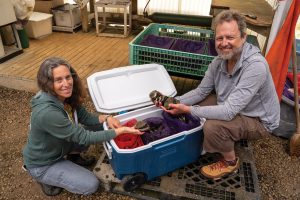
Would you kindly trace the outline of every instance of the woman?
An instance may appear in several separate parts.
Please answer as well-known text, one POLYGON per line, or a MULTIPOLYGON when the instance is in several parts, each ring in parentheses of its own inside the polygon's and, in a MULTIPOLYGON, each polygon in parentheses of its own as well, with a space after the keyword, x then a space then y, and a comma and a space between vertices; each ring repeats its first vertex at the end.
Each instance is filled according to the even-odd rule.
POLYGON ((37 81, 40 91, 32 98, 31 103, 32 109, 28 141, 23 151, 24 162, 24 166, 32 177, 41 185, 44 193, 49 196, 53 196, 59 194, 63 188, 73 193, 87 195, 96 192, 99 186, 99 182, 92 172, 83 167, 76 164, 91 164, 91 162, 87 161, 80 157, 80 152, 88 147, 88 145, 110 140, 123 133, 142 134, 140 131, 134 128, 122 127, 119 121, 110 115, 105 115, 95 116, 87 112, 82 105, 83 100, 85 96, 81 81, 77 74, 68 62, 60 58, 52 57, 44 61, 40 67, 37 76, 37 81), (102 127, 97 131, 89 131, 79 124, 86 126, 102 127), (103 132, 102 123, 106 121, 111 129, 103 132))

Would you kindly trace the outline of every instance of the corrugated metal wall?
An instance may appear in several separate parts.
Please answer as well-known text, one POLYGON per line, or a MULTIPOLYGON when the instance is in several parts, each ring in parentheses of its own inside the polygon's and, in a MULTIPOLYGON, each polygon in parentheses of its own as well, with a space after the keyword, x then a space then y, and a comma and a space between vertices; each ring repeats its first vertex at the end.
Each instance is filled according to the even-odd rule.
MULTIPOLYGON (((210 11, 212 0, 150 0, 150 1, 146 9, 146 10, 149 15, 154 12, 172 13, 183 14, 199 15, 208 16, 210 11)), ((251 30, 248 30, 248 34, 254 35, 257 36, 261 49, 262 49, 266 41, 266 37, 263 36, 251 30)), ((138 0, 138 14, 143 16, 143 12, 146 5, 149 0, 138 0)), ((277 8, 278 0, 264 0, 267 1, 274 10, 277 8)), ((107 8, 106 11, 109 12, 122 12, 122 10, 118 9, 107 8)), ((73 1, 71 0, 66 0, 69 1, 73 1)))
MULTIPOLYGON (((208 16, 209 14, 211 4, 212 0, 150 0, 146 10, 149 15, 154 12, 172 13, 197 15, 208 16)), ((138 15, 143 15, 143 12, 146 5, 149 0, 138 0, 138 15)), ((122 12, 122 10, 118 9, 110 8, 106 8, 107 13, 108 12, 122 12)))
MULTIPOLYGON (((184 14, 199 15, 208 16, 209 14, 210 8, 212 1, 213 0, 151 0, 146 9, 149 15, 150 14, 154 12, 160 12, 171 13, 184 14)), ((138 14, 141 15, 143 14, 143 11, 148 1, 149 0, 138 0, 138 14)))

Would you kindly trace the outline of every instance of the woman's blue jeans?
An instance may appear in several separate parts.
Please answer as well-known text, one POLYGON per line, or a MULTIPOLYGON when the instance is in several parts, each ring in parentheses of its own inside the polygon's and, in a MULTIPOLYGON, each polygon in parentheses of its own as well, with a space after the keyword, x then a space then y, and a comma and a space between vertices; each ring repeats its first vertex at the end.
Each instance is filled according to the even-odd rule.
MULTIPOLYGON (((88 195, 93 193, 97 191, 100 183, 96 176, 89 170, 70 161, 62 159, 62 160, 50 165, 38 167, 27 169, 30 175, 39 182, 53 186, 60 187, 72 193, 79 194, 88 195)), ((82 151, 87 149, 88 147, 81 146, 77 144, 74 144, 74 151, 82 151)), ((92 130, 103 130, 102 124, 97 126, 85 127, 85 129, 92 130)))
POLYGON ((32 168, 28 169, 29 174, 40 183, 48 184, 49 185, 63 188, 71 193, 87 195, 91 194, 97 191, 100 183, 96 176, 89 170, 72 162, 68 160, 61 160, 52 165, 40 167, 32 168))

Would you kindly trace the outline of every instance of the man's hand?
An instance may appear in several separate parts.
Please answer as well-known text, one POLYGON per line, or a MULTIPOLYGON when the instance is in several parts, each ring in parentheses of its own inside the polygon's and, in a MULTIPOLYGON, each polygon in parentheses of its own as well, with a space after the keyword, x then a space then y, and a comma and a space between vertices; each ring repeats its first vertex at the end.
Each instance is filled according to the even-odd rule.
POLYGON ((167 110, 165 107, 161 106, 160 106, 163 110, 171 114, 175 115, 187 113, 190 113, 190 106, 187 106, 183 104, 169 104, 169 108, 171 109, 167 110))

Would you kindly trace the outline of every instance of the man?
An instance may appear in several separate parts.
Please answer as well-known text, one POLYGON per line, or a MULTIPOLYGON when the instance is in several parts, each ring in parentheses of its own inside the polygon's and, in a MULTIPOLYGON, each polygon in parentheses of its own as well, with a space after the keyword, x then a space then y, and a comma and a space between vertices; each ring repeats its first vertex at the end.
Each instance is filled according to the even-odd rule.
POLYGON ((234 149, 234 143, 241 139, 257 139, 267 136, 279 125, 280 113, 280 108, 278 99, 267 62, 261 54, 258 48, 246 42, 246 24, 242 16, 236 12, 230 10, 221 12, 215 19, 215 45, 218 55, 209 66, 207 71, 203 79, 198 87, 182 96, 176 97, 180 102, 179 104, 170 104, 170 110, 165 110, 171 114, 190 113, 194 116, 205 118, 207 119, 203 127, 204 135, 203 149, 207 152, 218 152, 222 154, 223 159, 215 163, 202 167, 200 171, 204 176, 216 179, 228 174, 236 171, 239 167, 239 159, 236 155, 234 149), (217 95, 210 95, 214 90, 217 95))

